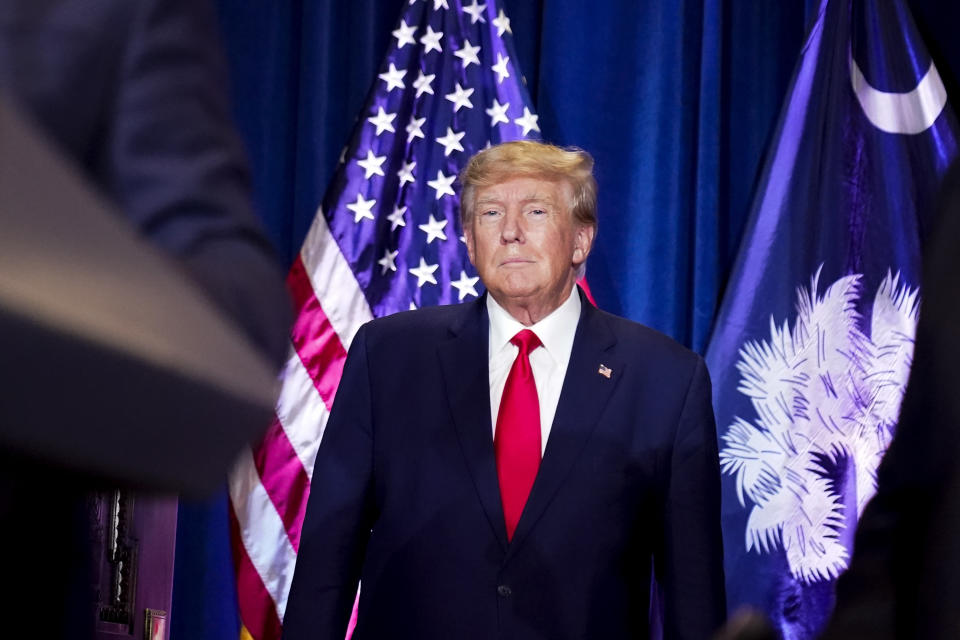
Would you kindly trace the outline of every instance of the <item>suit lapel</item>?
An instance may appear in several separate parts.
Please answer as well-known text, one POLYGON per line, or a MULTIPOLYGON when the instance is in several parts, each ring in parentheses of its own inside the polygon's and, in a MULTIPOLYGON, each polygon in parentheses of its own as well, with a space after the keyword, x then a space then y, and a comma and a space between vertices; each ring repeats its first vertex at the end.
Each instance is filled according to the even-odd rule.
POLYGON ((582 310, 555 417, 538 474, 510 545, 507 560, 513 555, 554 497, 586 443, 623 372, 623 362, 615 358, 614 346, 616 339, 602 315, 581 294, 582 310), (599 373, 602 364, 612 371, 610 379, 599 373))
POLYGON ((464 305, 464 316, 450 328, 450 339, 437 347, 444 375, 444 383, 453 421, 468 468, 472 476, 478 495, 491 527, 503 550, 507 549, 506 530, 500 498, 493 444, 493 430, 490 413, 488 361, 489 320, 487 316, 485 295, 470 305, 464 305))

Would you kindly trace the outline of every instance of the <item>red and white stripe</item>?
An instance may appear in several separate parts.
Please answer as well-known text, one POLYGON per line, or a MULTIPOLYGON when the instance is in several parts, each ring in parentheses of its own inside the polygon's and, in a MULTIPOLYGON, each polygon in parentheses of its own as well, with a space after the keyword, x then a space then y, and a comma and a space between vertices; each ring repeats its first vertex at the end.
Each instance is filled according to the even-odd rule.
POLYGON ((288 275, 287 283, 295 303, 296 319, 291 333, 292 349, 281 376, 283 381, 274 419, 261 444, 243 453, 232 472, 229 481, 231 529, 241 620, 245 631, 256 640, 278 640, 294 569, 315 457, 343 369, 349 345, 360 326, 372 319, 372 312, 351 269, 330 232, 324 216, 319 210, 298 256, 288 275))

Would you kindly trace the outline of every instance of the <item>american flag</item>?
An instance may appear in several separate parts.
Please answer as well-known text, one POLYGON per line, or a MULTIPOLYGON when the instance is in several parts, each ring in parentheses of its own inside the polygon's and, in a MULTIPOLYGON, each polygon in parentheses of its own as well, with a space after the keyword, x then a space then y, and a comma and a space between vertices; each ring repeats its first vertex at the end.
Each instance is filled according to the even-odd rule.
POLYGON ((243 453, 230 477, 231 525, 243 638, 278 639, 295 565, 315 457, 351 341, 359 327, 370 319, 415 307, 459 302, 477 297, 483 289, 467 257, 459 219, 458 174, 469 157, 489 144, 537 136, 539 127, 515 59, 510 22, 495 0, 465 4, 457 0, 411 0, 393 33, 392 42, 341 162, 287 279, 298 313, 292 332, 292 350, 283 372, 276 417, 261 444, 243 453))

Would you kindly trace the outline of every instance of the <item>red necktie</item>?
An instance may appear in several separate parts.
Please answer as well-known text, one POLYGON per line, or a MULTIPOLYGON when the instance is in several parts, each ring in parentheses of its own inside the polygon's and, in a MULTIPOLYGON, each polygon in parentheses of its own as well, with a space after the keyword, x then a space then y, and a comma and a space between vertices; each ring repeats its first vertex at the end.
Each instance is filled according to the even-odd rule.
POLYGON ((533 331, 525 329, 516 334, 510 341, 520 349, 505 382, 498 414, 494 441, 497 469, 508 540, 512 537, 535 479, 541 459, 541 440, 539 400, 529 360, 529 353, 543 344, 533 331))

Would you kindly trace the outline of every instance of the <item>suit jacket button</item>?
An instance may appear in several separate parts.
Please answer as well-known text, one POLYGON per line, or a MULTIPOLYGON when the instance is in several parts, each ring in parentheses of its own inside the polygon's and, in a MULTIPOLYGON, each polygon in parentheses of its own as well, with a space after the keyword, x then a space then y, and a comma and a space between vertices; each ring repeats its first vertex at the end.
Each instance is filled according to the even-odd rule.
POLYGON ((497 588, 497 592, 499 596, 506 598, 512 596, 512 591, 510 587, 506 585, 499 585, 497 588))

